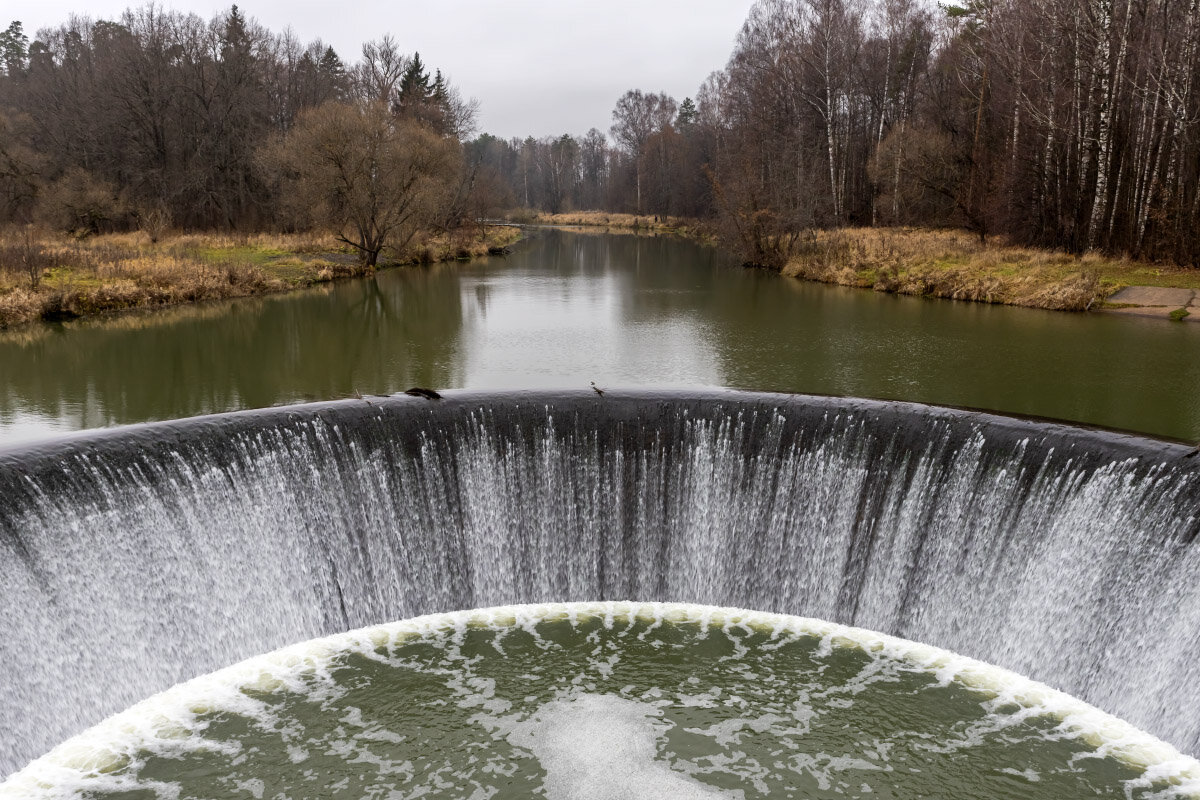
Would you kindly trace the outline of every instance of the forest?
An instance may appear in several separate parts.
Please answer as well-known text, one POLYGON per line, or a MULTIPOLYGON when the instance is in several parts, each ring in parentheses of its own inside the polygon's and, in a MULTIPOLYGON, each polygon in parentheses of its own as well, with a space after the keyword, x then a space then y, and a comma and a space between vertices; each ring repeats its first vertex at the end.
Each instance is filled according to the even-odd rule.
POLYGON ((1017 244, 1200 266, 1200 0, 973 0, 937 7, 918 0, 758 0, 745 22, 729 60, 686 99, 634 88, 615 100, 611 119, 583 134, 506 140, 474 131, 474 105, 415 54, 402 53, 390 36, 364 45, 357 61, 349 62, 327 45, 267 30, 234 8, 210 21, 148 5, 108 22, 79 18, 30 38, 15 21, 0 37, 0 223, 36 223, 74 232, 144 229, 291 231, 330 226, 371 265, 381 250, 423 226, 446 227, 523 208, 552 212, 589 209, 708 220, 721 239, 751 263, 778 267, 815 230, 854 226, 954 227, 1017 244), (379 216, 379 197, 402 199, 379 216))
POLYGON ((3 66, 0 96, 0 222, 35 224, 81 235, 135 229, 147 230, 153 241, 163 230, 290 231, 329 227, 371 267, 384 246, 401 247, 418 229, 452 225, 461 217, 463 164, 460 138, 470 129, 475 111, 437 71, 431 75, 418 54, 403 55, 390 35, 364 45, 359 62, 350 65, 320 40, 302 45, 289 30, 277 35, 244 16, 236 6, 211 21, 150 5, 126 12, 118 22, 77 18, 30 41, 16 21, 0 37, 3 66))
POLYGON ((980 237, 1082 253, 1097 251, 1195 266, 1200 262, 1200 91, 1200 13, 1195 0, 976 0, 961 5, 931 6, 918 0, 758 0, 725 67, 711 74, 692 99, 631 90, 616 103, 609 137, 597 127, 584 136, 504 142, 483 135, 468 148, 507 195, 503 201, 552 211, 588 208, 713 218, 727 240, 741 245, 748 260, 779 264, 795 241, 815 229, 855 226, 962 226, 980 237))

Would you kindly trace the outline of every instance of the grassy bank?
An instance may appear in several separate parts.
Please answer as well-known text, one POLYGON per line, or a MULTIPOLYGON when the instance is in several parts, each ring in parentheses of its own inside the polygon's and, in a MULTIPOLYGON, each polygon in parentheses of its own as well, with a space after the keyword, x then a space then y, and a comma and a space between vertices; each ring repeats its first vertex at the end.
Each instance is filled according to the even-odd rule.
POLYGON ((508 217, 513 221, 522 223, 586 227, 614 231, 628 231, 682 236, 698 240, 715 241, 707 227, 697 220, 673 217, 588 211, 553 214, 515 212, 508 217))
POLYGON ((967 232, 900 228, 857 228, 818 232, 801 245, 782 271, 787 276, 889 292, 1060 310, 1079 311, 1103 306, 1104 299, 1125 286, 1138 285, 1200 289, 1200 271, 1143 263, 1091 254, 1079 257, 1065 253, 995 244, 981 245, 978 238, 967 232))
MULTIPOLYGON (((1009 246, 995 241, 983 245, 975 235, 965 231, 906 228, 845 228, 811 233, 798 247, 781 272, 791 277, 895 293, 1061 310, 1077 311, 1107 307, 1105 299, 1126 286, 1156 286, 1200 290, 1200 270, 1153 264, 1091 254, 1080 257, 1050 250, 1009 246)), ((710 227, 696 220, 598 212, 531 215, 522 221, 617 231, 623 230, 678 235, 718 243, 710 227)))
MULTIPOLYGON (((0 236, 0 329, 39 319, 71 318, 128 309, 155 307, 273 293, 364 274, 354 252, 328 235, 258 235, 180 234, 152 241, 146 233, 111 234, 80 239, 47 235, 31 236, 25 230, 14 230, 0 236)), ((518 228, 492 225, 482 232, 446 234, 421 238, 400 252, 385 253, 380 266, 427 263, 474 258, 511 244, 521 237, 518 228)))

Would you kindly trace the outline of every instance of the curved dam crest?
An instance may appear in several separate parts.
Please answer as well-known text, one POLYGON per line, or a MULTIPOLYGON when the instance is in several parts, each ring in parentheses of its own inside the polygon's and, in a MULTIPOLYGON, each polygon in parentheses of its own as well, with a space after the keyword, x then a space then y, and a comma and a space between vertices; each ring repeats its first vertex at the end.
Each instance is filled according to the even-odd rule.
POLYGON ((182 680, 297 641, 418 615, 473 607, 583 600, 683 601, 816 617, 932 644, 1027 675, 1117 715, 1191 754, 1200 747, 1200 599, 1200 468, 1185 446, 1118 434, 903 403, 723 391, 586 393, 450 393, 441 402, 399 397, 296 406, 105 431, 0 452, 0 585, 5 586, 5 614, 0 619, 0 775, 11 772, 88 725, 182 680))

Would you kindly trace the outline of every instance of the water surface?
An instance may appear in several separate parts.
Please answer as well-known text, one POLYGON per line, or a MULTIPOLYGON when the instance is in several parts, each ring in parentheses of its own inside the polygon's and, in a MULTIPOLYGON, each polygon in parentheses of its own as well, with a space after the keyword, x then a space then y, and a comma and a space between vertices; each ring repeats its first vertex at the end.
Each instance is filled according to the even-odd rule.
POLYGON ((320 399, 391 393, 411 387, 530 388, 605 386, 721 386, 910 400, 1042 416, 1191 440, 1200 439, 1200 327, 1150 319, 1075 314, 906 297, 815 284, 742 269, 714 249, 670 239, 538 229, 507 258, 393 271, 292 294, 20 329, 0 334, 0 446, 57 432, 320 399))
POLYGON ((289 648, 171 690, 91 730, 0 787, 0 796, 52 797, 64 791, 113 800, 153 800, 159 797, 395 797, 587 800, 644 797, 704 800, 966 797, 982 800, 1029 800, 1124 796, 1129 800, 1194 797, 1197 762, 1078 701, 993 667, 910 642, 813 620, 683 605, 568 604, 443 615, 373 628, 289 648))

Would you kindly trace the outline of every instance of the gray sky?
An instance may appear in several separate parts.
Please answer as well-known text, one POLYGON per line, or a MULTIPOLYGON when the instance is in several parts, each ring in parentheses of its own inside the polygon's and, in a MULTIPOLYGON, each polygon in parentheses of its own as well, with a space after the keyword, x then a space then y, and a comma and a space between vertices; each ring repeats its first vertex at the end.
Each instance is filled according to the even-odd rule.
MULTIPOLYGON (((502 137, 580 134, 594 126, 607 133, 616 99, 626 90, 665 91, 679 100, 693 95, 710 72, 724 66, 753 0, 434 0, 395 0, 391 2, 315 2, 311 0, 244 0, 238 8, 276 32, 290 25, 302 41, 323 38, 348 62, 357 61, 362 43, 391 32, 404 52, 419 51, 430 68, 440 68, 465 95, 480 100, 479 128, 502 137)), ((85 12, 94 18, 114 18, 133 3, 120 0, 20 0, 0 6, 0 26, 19 18, 31 36, 37 29, 64 23, 71 14, 85 12)), ((162 3, 165 7, 194 12, 207 19, 232 4, 215 0, 177 0, 162 3)))

